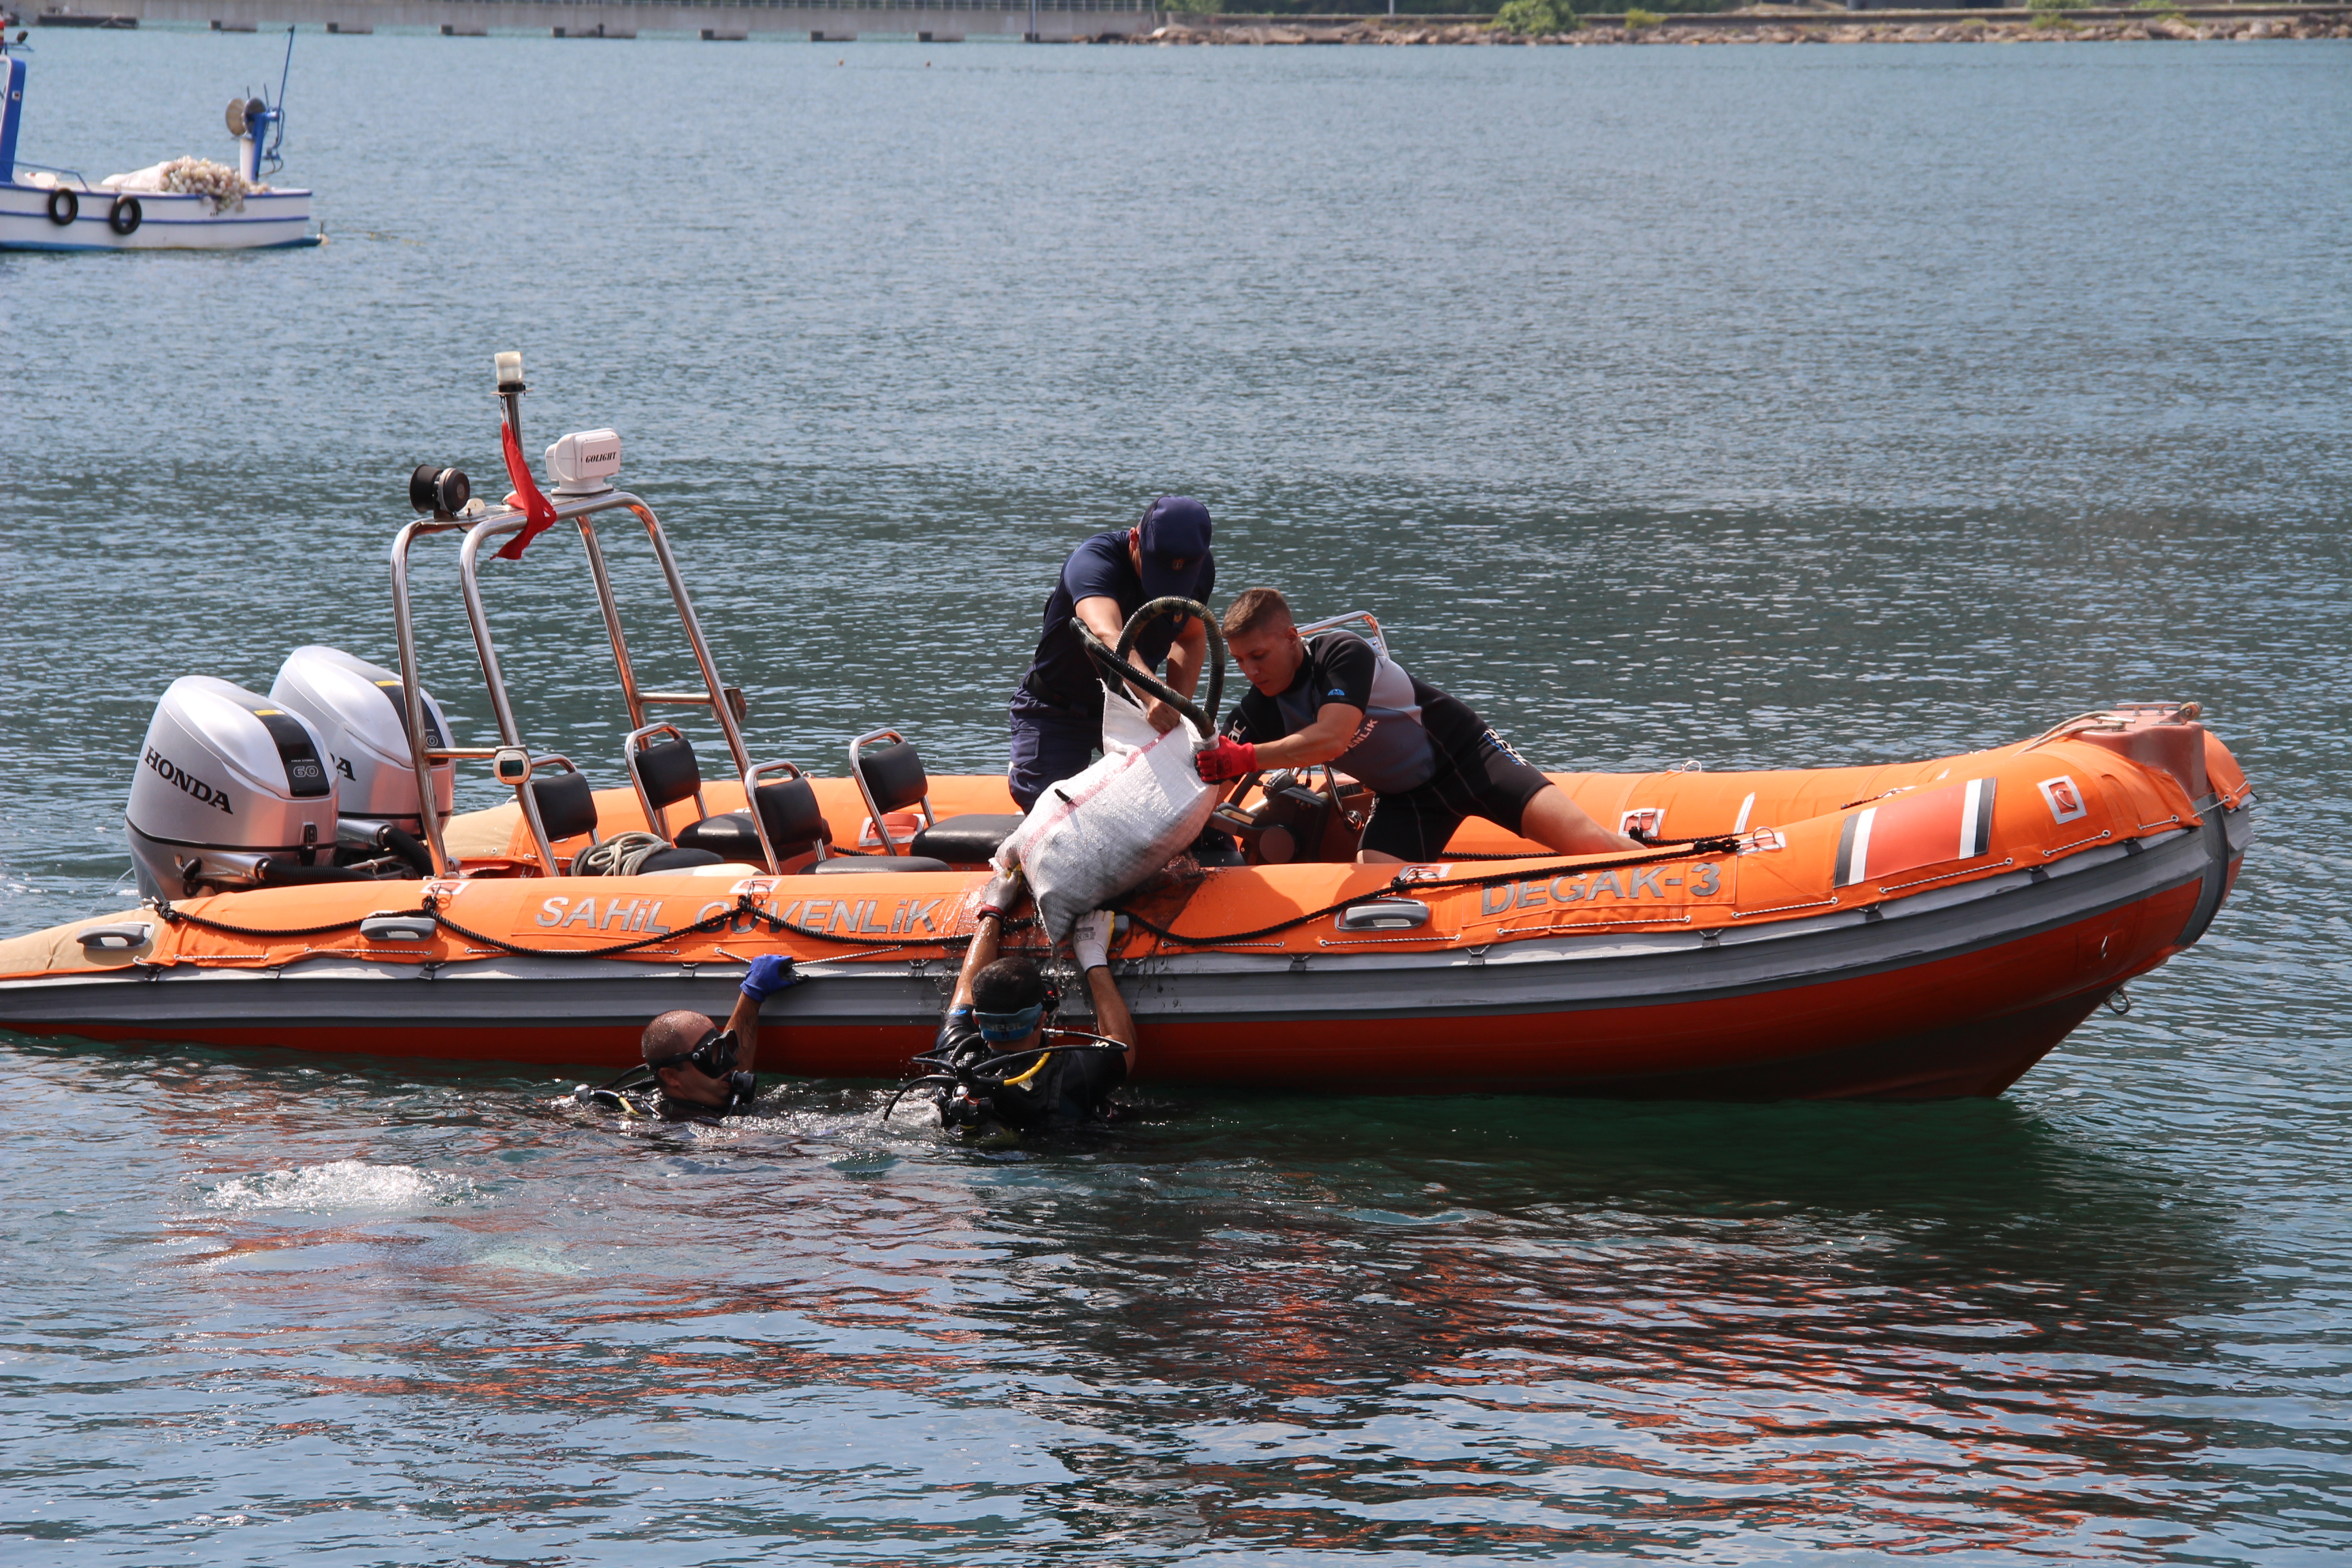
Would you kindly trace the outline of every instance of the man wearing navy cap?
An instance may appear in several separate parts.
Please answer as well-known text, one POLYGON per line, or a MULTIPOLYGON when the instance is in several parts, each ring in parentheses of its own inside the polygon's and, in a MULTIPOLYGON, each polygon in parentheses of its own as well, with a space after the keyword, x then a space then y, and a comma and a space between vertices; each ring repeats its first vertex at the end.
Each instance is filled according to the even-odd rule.
MULTIPOLYGON (((1069 555, 1045 608, 1041 637, 1029 668, 1010 703, 1011 758, 1007 783, 1020 808, 1026 812, 1049 785, 1083 771, 1100 744, 1103 698, 1096 668, 1068 621, 1077 616, 1106 644, 1116 647, 1129 618, 1149 601, 1171 595, 1204 604, 1215 583, 1210 512, 1193 498, 1163 496, 1153 501, 1135 527, 1092 536, 1069 555)), ((1139 634, 1129 658, 1149 673, 1165 660, 1167 684, 1185 698, 1193 697, 1206 656, 1206 629, 1197 618, 1163 617, 1139 634)), ((1181 721, 1173 709, 1153 698, 1147 709, 1154 726, 1164 733, 1181 721)))

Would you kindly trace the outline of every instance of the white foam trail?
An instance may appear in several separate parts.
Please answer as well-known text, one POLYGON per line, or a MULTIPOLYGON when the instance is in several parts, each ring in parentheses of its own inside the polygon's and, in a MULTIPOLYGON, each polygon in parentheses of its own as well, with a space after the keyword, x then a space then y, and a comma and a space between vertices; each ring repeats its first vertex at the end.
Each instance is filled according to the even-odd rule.
POLYGON ((207 1205, 228 1211, 300 1210, 318 1212, 414 1208, 458 1201, 473 1193, 471 1182, 404 1165, 379 1166, 345 1159, 318 1166, 273 1171, 227 1181, 205 1194, 207 1205))

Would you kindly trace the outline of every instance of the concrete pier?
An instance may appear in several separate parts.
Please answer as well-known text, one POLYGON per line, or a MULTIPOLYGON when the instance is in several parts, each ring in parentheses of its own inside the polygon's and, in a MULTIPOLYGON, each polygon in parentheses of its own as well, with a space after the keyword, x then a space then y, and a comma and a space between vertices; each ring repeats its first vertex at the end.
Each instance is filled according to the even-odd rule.
MULTIPOLYGON (((865 0, 856 4, 730 4, 701 0, 79 0, 71 9, 156 23, 215 26, 224 30, 281 29, 289 24, 351 34, 404 29, 473 37, 495 32, 612 39, 659 33, 720 41, 768 37, 834 43, 877 36, 945 43, 970 37, 1002 37, 1054 42, 1102 36, 1148 34, 1166 18, 1141 0, 865 0)), ((21 7, 37 26, 47 4, 21 7)))

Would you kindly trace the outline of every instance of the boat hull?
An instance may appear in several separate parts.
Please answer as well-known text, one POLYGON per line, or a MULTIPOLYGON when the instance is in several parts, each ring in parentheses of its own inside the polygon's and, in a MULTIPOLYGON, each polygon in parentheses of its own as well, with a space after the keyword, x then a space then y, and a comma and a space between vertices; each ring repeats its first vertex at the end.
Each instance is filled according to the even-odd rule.
MULTIPOLYGON (((2202 935, 2252 839, 2251 811, 2210 806, 2203 823, 2084 849, 2046 865, 1743 929, 1591 931, 1429 950, 1357 951, 1327 938, 1313 952, 1164 952, 1122 964, 1121 983, 1142 1033, 1138 1078, 1147 1081, 1368 1092, 1538 1091, 1644 1098, 1941 1097, 1999 1095, 2120 986, 2202 935)), ((324 955, 263 968, 133 967, 0 983, 0 1026, 24 1032, 611 1068, 633 1060, 645 1020, 673 1006, 724 1014, 740 960, 761 938, 725 935, 709 963, 495 955, 442 967, 360 955, 324 955)), ((802 958, 809 982, 770 1000, 762 1068, 819 1077, 897 1078, 935 1031, 953 963, 937 952, 802 958)), ((1272 871, 1213 872, 1213 878, 1266 881, 1234 894, 1262 903, 1292 896, 1272 871)), ((962 887, 968 878, 856 879, 962 887)), ((549 879, 533 891, 583 884, 549 879)))
POLYGON ((240 206, 216 213, 211 198, 196 194, 135 192, 142 219, 131 235, 118 234, 109 221, 115 193, 100 189, 77 191, 79 211, 71 223, 58 226, 48 216, 49 189, 19 184, 0 184, 0 250, 79 251, 187 249, 217 250, 300 247, 320 243, 311 226, 311 192, 299 188, 247 195, 240 206))

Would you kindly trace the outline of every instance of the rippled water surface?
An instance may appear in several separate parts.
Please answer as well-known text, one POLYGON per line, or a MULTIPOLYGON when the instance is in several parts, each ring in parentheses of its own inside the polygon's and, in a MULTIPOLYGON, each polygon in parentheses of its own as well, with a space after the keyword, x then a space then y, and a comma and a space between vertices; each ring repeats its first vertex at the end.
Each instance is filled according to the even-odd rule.
MULTIPOLYGON (((1314 608, 1375 610, 1413 669, 1468 698, 1548 765, 1796 765, 1931 754, 2017 737, 2115 697, 2200 698, 2263 791, 2262 843, 2213 932, 1994 1103, 1740 1107, 1160 1094, 1139 1125, 1073 1149, 971 1150, 879 1110, 874 1085, 781 1083, 768 1116, 719 1131, 630 1134, 558 1105, 568 1078, 7 1037, 0 1258, 0 1560, 152 1563, 971 1563, 1492 1559, 2335 1561, 2352 1534, 2352 1178, 2347 1178, 2346 528, 2352 523, 2352 100, 2341 44, 1297 52, 301 37, 290 150, 334 242, 303 254, 0 258, 0 931, 121 902, 120 806, 146 714, 172 676, 205 671, 261 687, 304 640, 390 659, 383 553, 416 460, 495 469, 489 353, 527 353, 531 437, 610 422, 672 532, 760 750, 833 770, 847 734, 892 722, 946 770, 1002 766, 1002 706, 1060 555, 1165 489, 1210 500, 1226 589, 1272 580, 1314 608)), ((99 175, 188 151, 226 156, 217 105, 277 73, 267 37, 37 34, 23 151, 99 175)), ((527 732, 616 783, 618 735, 576 557, 553 536, 491 584, 527 732)), ((469 735, 488 730, 443 552, 422 571, 429 677, 469 735)), ((685 678, 656 636, 646 560, 619 552, 655 680, 685 678)))

